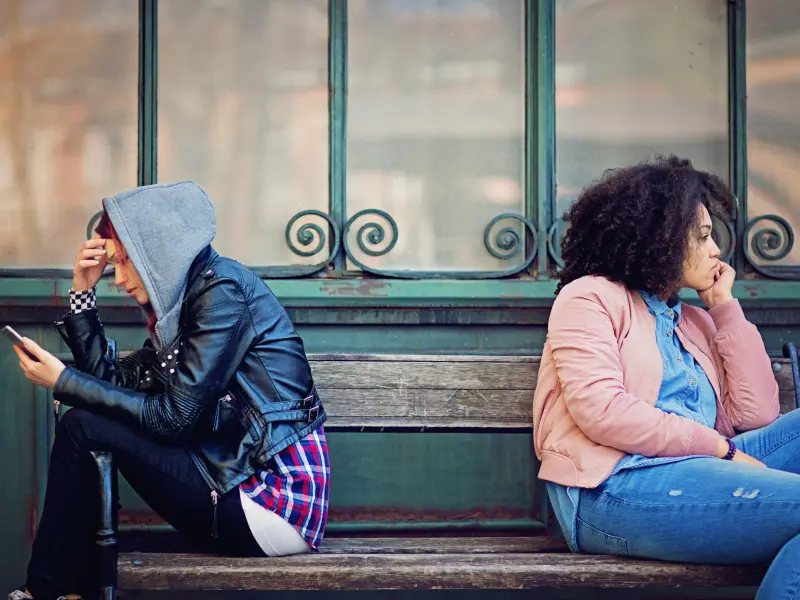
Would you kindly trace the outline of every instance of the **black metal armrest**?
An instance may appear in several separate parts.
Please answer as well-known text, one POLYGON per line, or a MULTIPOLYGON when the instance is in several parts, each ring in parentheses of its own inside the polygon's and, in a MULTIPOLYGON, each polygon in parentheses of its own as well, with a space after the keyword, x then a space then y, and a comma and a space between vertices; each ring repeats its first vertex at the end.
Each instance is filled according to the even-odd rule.
POLYGON ((800 408, 800 366, 798 363, 798 351, 794 343, 788 342, 783 345, 783 353, 785 357, 790 359, 792 370, 793 383, 796 405, 796 406, 800 408))
POLYGON ((96 538, 98 562, 98 583, 101 600, 115 600, 117 580, 117 513, 116 509, 117 487, 117 475, 112 456, 110 452, 91 452, 98 470, 100 498, 100 520, 96 538))

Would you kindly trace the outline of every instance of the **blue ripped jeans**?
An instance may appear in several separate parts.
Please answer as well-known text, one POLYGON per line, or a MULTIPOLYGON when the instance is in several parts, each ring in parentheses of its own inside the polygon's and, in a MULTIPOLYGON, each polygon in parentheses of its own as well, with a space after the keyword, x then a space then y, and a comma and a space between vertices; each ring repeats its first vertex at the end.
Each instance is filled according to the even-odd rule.
POLYGON ((577 540, 580 551, 695 563, 726 564, 772 562, 755 600, 800 599, 800 410, 795 410, 766 427, 739 435, 734 440, 739 449, 766 464, 770 469, 712 458, 696 458, 656 466, 621 471, 595 489, 581 489, 577 517, 577 540))

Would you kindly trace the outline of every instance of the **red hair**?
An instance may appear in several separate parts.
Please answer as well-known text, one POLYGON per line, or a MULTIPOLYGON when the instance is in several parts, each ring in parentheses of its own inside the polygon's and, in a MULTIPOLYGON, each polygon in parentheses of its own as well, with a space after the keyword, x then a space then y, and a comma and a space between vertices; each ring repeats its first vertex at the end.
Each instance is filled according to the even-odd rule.
MULTIPOLYGON (((128 256, 124 246, 121 242, 110 218, 107 212, 103 211, 102 215, 94 231, 103 238, 112 240, 116 248, 118 260, 120 264, 125 264, 128 260, 128 256)), ((145 311, 148 316, 147 328, 149 332, 153 333, 157 322, 157 318, 151 306, 149 307, 144 307, 145 311)))

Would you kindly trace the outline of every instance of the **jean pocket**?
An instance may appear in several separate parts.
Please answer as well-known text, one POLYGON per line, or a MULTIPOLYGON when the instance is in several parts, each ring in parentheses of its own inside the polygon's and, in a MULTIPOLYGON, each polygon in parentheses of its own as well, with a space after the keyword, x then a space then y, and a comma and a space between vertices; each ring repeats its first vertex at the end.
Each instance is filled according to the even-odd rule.
POLYGON ((586 553, 625 556, 629 556, 627 540, 622 537, 612 535, 604 532, 590 525, 579 518, 577 520, 577 543, 580 551, 586 553))

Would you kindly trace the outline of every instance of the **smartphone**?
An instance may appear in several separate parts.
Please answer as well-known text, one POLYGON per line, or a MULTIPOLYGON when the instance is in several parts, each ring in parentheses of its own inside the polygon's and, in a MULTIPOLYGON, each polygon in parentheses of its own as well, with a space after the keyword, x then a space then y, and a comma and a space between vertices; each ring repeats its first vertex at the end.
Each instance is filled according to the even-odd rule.
POLYGON ((14 329, 9 326, 5 326, 2 330, 2 333, 15 345, 22 349, 29 358, 35 362, 39 362, 39 360, 25 348, 23 339, 14 329))

